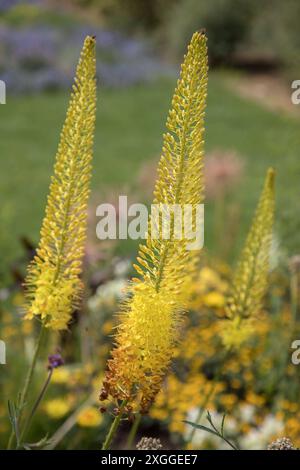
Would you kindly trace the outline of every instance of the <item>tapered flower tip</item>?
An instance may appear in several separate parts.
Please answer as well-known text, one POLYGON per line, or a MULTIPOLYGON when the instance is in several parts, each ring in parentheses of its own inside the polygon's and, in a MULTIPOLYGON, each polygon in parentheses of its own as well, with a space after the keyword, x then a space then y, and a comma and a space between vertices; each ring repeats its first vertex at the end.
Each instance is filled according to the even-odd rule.
POLYGON ((86 36, 84 43, 84 45, 94 45, 96 42, 96 36, 86 36))
POLYGON ((207 37, 204 31, 196 31, 193 35, 187 49, 188 53, 189 52, 197 50, 197 51, 201 50, 202 53, 202 48, 204 47, 206 48, 207 37))
POLYGON ((275 186, 274 185, 275 177, 276 173, 274 168, 270 167, 267 172, 267 180, 266 180, 268 185, 271 187, 275 186))
POLYGON ((201 29, 201 30, 195 32, 192 36, 191 43, 195 41, 198 41, 200 39, 204 39, 202 38, 208 39, 206 38, 205 29, 201 29))
POLYGON ((86 36, 84 41, 80 56, 81 60, 83 59, 84 60, 92 57, 95 61, 95 53, 96 37, 94 36, 86 36))
POLYGON ((86 36, 85 41, 84 39, 83 47, 81 53, 81 57, 86 55, 87 53, 91 53, 93 56, 95 52, 96 38, 96 36, 86 36))

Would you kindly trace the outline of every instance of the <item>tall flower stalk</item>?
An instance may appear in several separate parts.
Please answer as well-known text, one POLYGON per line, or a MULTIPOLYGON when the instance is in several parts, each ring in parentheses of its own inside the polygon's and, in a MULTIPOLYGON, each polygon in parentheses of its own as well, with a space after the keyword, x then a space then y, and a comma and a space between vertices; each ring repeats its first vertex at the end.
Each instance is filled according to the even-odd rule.
MULTIPOLYGON (((71 318, 72 313, 79 304, 82 288, 81 275, 87 224, 87 205, 90 189, 91 167, 95 121, 96 99, 95 58, 95 37, 86 37, 77 68, 73 89, 64 125, 61 134, 54 169, 54 174, 51 181, 45 216, 42 224, 40 241, 34 259, 29 266, 26 281, 26 319, 32 319, 36 316, 41 320, 41 329, 34 354, 18 404, 19 414, 18 419, 22 437, 22 432, 24 408, 27 403, 31 384, 45 329, 58 330, 66 329, 71 318)), ((12 432, 9 443, 9 449, 13 446, 14 436, 12 432)))
POLYGON ((223 343, 226 348, 237 348, 252 335, 254 323, 263 305, 263 300, 267 289, 270 266, 270 257, 274 217, 274 182, 275 174, 273 169, 269 169, 267 173, 264 185, 251 227, 235 273, 225 308, 226 319, 221 323, 221 336, 223 343))
POLYGON ((74 310, 78 305, 82 288, 82 283, 80 278, 86 234, 87 220, 87 205, 90 189, 91 167, 95 121, 96 97, 95 68, 95 38, 87 37, 84 43, 76 74, 73 90, 61 136, 56 157, 56 161, 46 208, 46 214, 42 224, 40 241, 35 258, 29 267, 26 282, 26 296, 28 301, 26 317, 31 319, 36 315, 40 317, 43 325, 54 330, 61 330, 66 328, 74 310))
MULTIPOLYGON (((221 377, 223 365, 233 351, 238 350, 241 346, 252 334, 254 330, 254 323, 263 305, 263 300, 267 289, 270 266, 270 257, 274 218, 275 201, 274 196, 274 183, 275 173, 271 167, 267 173, 264 185, 249 232, 236 269, 226 303, 225 310, 226 319, 220 323, 220 334, 224 349, 223 360, 216 373, 210 388, 204 399, 195 422, 196 426, 200 423, 204 412, 215 391, 215 387, 221 377)), ((188 435, 187 444, 191 442, 196 431, 195 426, 188 435)))
MULTIPOLYGON (((181 317, 185 307, 186 288, 195 273, 199 250, 188 250, 189 236, 176 237, 175 232, 175 218, 172 214, 170 221, 170 238, 164 239, 162 225, 152 213, 149 220, 146 243, 140 246, 139 254, 135 268, 139 276, 133 279, 129 287, 128 300, 122 305, 119 325, 115 338, 115 347, 109 360, 100 399, 110 398, 115 402, 119 410, 103 447, 108 449, 122 415, 132 411, 146 413, 160 388, 171 359, 174 346, 177 340, 181 317), (153 237, 153 230, 158 230, 158 236, 153 237)), ((182 208, 189 204, 194 215, 197 207, 203 200, 203 182, 204 114, 207 91, 207 55, 206 38, 203 33, 196 32, 193 36, 181 68, 181 74, 176 87, 167 121, 167 131, 164 136, 162 154, 158 168, 158 177, 154 192, 154 204, 162 208, 178 205, 182 208)))

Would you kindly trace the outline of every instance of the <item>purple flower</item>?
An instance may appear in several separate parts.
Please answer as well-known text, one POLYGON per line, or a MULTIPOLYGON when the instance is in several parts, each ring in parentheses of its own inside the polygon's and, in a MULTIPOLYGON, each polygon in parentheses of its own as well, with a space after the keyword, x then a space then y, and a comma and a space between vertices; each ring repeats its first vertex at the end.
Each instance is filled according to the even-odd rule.
POLYGON ((64 365, 64 361, 62 357, 59 353, 55 353, 57 354, 49 355, 48 358, 48 370, 52 370, 61 366, 64 365))

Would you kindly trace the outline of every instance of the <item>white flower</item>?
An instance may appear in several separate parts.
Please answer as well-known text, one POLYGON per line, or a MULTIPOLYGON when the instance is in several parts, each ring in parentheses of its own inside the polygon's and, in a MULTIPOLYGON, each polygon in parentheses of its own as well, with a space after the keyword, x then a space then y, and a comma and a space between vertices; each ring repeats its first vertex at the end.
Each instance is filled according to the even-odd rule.
POLYGON ((249 404, 245 404, 241 405, 239 410, 241 419, 243 423, 249 423, 253 421, 253 419, 255 412, 255 408, 253 405, 249 404))
POLYGON ((270 439, 282 432, 284 428, 283 422, 279 420, 272 415, 267 415, 264 420, 261 426, 257 429, 253 429, 248 433, 240 439, 240 444, 243 449, 250 450, 259 450, 266 449, 267 444, 270 442, 270 439))
POLYGON ((91 297, 88 301, 88 306, 91 310, 95 310, 99 309, 102 305, 110 305, 120 300, 124 295, 124 290, 127 283, 124 279, 116 279, 99 286, 94 296, 91 297))
POLYGON ((131 264, 129 260, 124 260, 124 259, 117 262, 114 267, 114 272, 116 277, 125 277, 128 273, 129 270, 131 266, 131 264))

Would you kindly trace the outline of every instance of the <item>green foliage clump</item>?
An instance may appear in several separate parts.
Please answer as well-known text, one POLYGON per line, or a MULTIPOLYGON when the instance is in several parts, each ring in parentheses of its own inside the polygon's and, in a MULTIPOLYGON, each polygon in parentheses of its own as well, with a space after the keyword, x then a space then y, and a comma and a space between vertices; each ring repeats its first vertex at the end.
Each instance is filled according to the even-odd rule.
POLYGON ((181 0, 172 10, 166 25, 167 36, 167 40, 176 54, 181 55, 190 36, 192 31, 205 28, 209 43, 209 57, 212 62, 223 62, 229 59, 246 36, 251 22, 253 7, 249 2, 245 2, 241 0, 213 0, 209 2, 203 0, 181 0))

